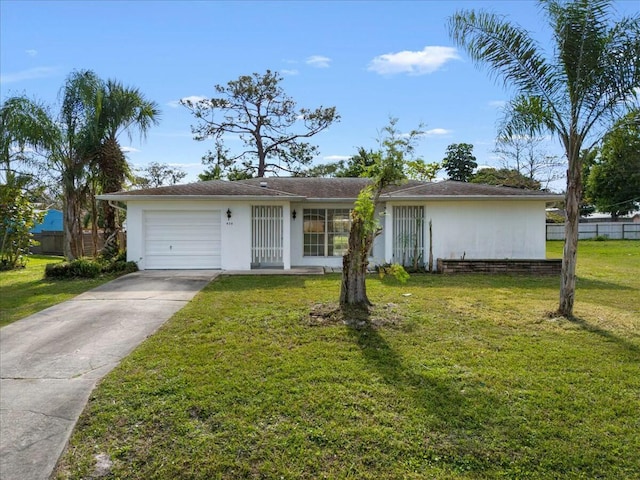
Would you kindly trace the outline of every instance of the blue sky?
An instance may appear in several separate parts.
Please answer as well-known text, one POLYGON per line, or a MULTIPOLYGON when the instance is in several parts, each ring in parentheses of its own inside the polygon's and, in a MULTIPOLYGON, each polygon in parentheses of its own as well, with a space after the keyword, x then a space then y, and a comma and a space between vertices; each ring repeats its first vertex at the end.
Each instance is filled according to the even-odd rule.
MULTIPOLYGON (((506 16, 531 31, 544 43, 550 36, 533 1, 340 1, 317 2, 185 1, 0 1, 0 93, 3 100, 9 96, 23 93, 57 107, 58 93, 67 75, 74 69, 91 69, 104 79, 113 78, 140 89, 149 99, 158 103, 162 111, 161 124, 152 128, 145 142, 121 137, 121 144, 129 148, 128 159, 137 167, 153 161, 183 166, 192 182, 204 168, 200 158, 213 145, 193 140, 189 129, 195 119, 178 102, 180 98, 215 96, 213 87, 255 72, 278 71, 285 77, 281 87, 302 107, 335 106, 342 120, 311 140, 321 148, 317 164, 352 156, 359 146, 375 147, 378 131, 388 123, 389 116, 399 118, 398 128, 407 131, 423 123, 427 132, 417 152, 427 161, 441 161, 449 143, 472 142, 479 165, 500 165, 492 151, 502 104, 511 96, 483 70, 476 69, 464 52, 457 50, 447 34, 446 19, 459 9, 487 9, 506 16)), ((633 13, 639 9, 637 1, 623 0, 616 3, 619 13, 633 13)), ((547 144, 548 153, 559 153, 556 139, 547 144)))

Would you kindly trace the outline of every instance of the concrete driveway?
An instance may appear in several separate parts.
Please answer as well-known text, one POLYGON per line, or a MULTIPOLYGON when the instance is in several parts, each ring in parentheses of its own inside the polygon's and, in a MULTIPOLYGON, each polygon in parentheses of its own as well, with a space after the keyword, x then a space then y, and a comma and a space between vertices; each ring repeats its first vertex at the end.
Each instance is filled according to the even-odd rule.
POLYGON ((95 289, 0 329, 0 479, 5 480, 48 479, 69 438, 75 424, 97 382, 112 369, 142 341, 151 334, 221 272, 220 271, 164 271, 138 272, 124 276, 95 289))

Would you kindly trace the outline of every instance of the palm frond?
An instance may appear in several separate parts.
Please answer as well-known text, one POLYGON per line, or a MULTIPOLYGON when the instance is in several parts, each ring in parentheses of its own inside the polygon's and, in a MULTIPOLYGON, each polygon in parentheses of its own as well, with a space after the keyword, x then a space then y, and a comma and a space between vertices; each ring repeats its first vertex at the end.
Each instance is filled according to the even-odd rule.
POLYGON ((457 13, 449 19, 449 32, 455 43, 463 48, 477 65, 489 67, 489 73, 496 79, 501 79, 505 87, 516 86, 521 92, 536 96, 553 97, 559 86, 556 69, 545 58, 541 47, 524 28, 509 23, 504 17, 485 12, 462 11, 457 13))
POLYGON ((501 135, 511 138, 519 136, 532 137, 536 137, 548 132, 555 133, 558 129, 553 111, 543 97, 519 95, 511 100, 505 108, 502 123, 499 129, 501 135))
POLYGON ((105 136, 115 139, 124 131, 131 140, 132 133, 135 129, 140 133, 141 139, 145 138, 150 127, 158 124, 160 113, 157 103, 147 100, 139 89, 126 86, 117 80, 108 80, 106 87, 105 111, 102 120, 105 131, 105 136))

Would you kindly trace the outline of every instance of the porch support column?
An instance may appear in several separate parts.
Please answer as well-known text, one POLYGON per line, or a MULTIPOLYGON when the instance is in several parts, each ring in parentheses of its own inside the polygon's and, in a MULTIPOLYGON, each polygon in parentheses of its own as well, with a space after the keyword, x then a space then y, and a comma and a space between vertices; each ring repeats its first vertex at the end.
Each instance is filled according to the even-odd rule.
POLYGON ((282 245, 283 251, 283 267, 286 271, 291 269, 291 207, 290 203, 283 204, 283 241, 282 245))
POLYGON ((385 212, 383 224, 383 233, 382 233, 384 240, 384 259, 386 263, 390 263, 392 261, 393 253, 393 205, 386 203, 385 208, 385 212))

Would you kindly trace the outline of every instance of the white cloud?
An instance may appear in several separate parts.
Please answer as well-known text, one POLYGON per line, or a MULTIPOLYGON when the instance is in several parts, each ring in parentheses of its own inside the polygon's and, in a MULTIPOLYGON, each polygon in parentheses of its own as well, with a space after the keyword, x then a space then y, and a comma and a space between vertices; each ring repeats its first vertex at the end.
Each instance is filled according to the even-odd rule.
POLYGON ((122 146, 121 149, 123 153, 131 153, 140 152, 140 150, 130 146, 122 146))
POLYGON ((425 131, 425 135, 430 136, 447 135, 452 133, 452 130, 449 130, 441 128, 436 128, 425 131))
POLYGON ((25 51, 26 54, 31 57, 35 57, 38 53, 38 51, 34 49, 29 49, 25 51))
POLYGON ((376 57, 369 63, 368 70, 384 75, 406 73, 410 75, 420 75, 432 73, 441 68, 447 61, 460 59, 456 49, 452 47, 436 46, 426 46, 422 51, 403 51, 395 53, 384 54, 376 57))
POLYGON ((279 72, 284 76, 291 76, 298 75, 299 73, 299 71, 295 69, 284 69, 279 72))
POLYGON ((173 108, 177 108, 181 106, 181 101, 190 101, 194 103, 198 102, 199 101, 207 99, 207 97, 201 96, 194 95, 190 96, 184 97, 179 100, 173 100, 168 102, 167 105, 173 108))
POLYGON ((307 64, 313 67, 320 68, 329 68, 331 60, 329 57, 318 55, 314 55, 306 58, 306 64, 307 64))
POLYGON ((330 155, 328 156, 323 157, 324 162, 325 161, 332 162, 344 161, 348 160, 353 157, 352 156, 338 155, 330 155))
POLYGON ((59 70, 57 67, 37 67, 12 73, 0 75, 0 83, 5 84, 40 78, 50 77, 56 75, 59 70))

